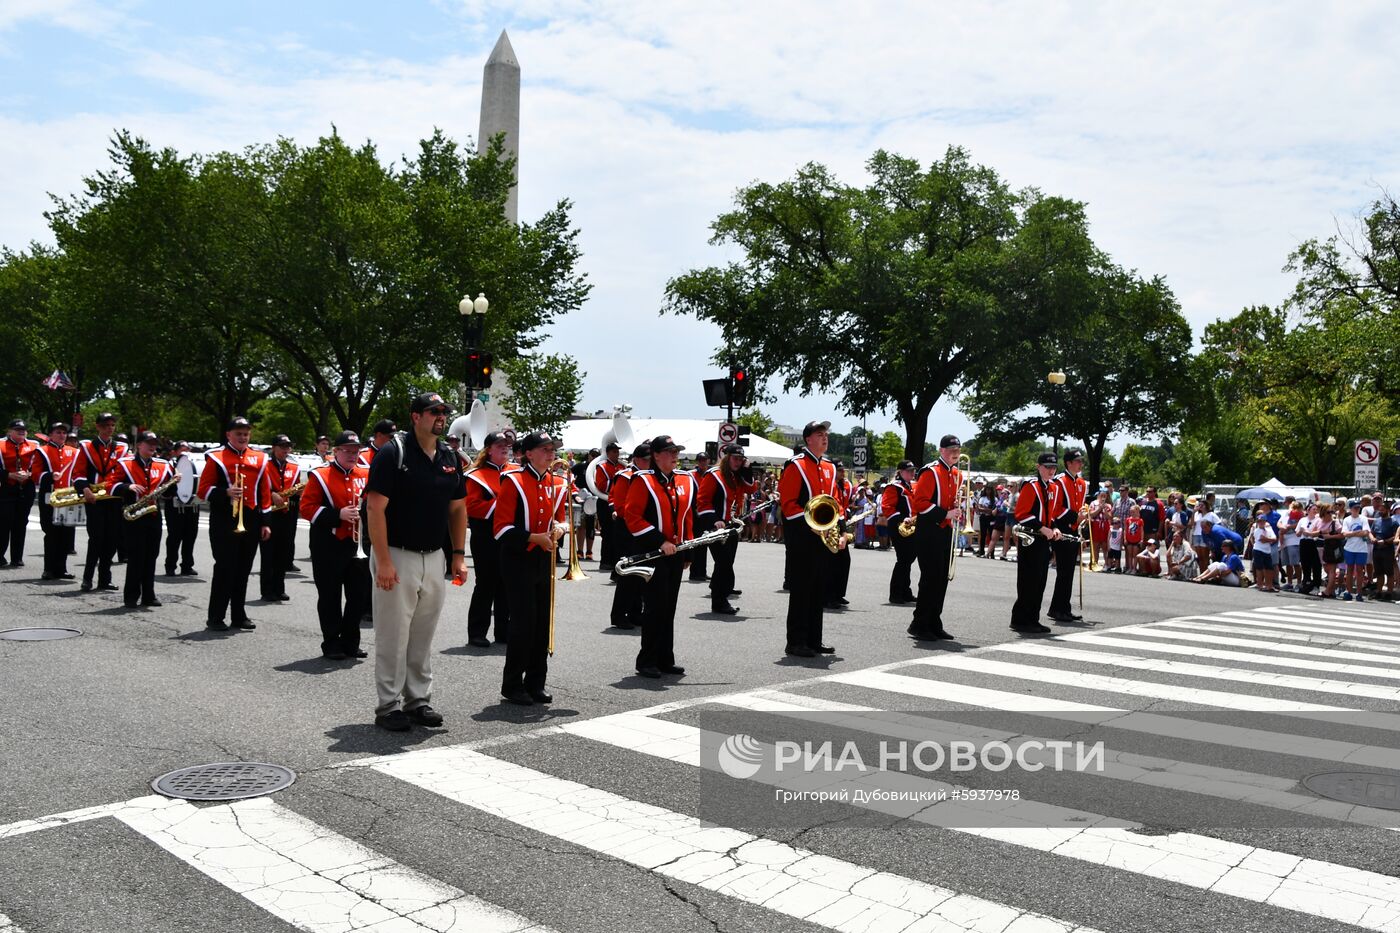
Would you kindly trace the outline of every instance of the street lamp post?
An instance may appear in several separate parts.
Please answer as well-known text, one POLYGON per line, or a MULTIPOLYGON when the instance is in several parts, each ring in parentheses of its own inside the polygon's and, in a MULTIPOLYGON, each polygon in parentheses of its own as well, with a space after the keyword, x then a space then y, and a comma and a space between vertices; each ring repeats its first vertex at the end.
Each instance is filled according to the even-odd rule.
MULTIPOLYGON (((1062 371, 1052 371, 1047 374, 1047 382, 1056 387, 1062 387, 1066 382, 1066 374, 1062 371)), ((1059 455, 1058 444, 1058 434, 1054 434, 1053 444, 1057 460, 1059 455)), ((1058 392, 1056 396, 1058 399, 1058 392)))
POLYGON ((1323 474, 1330 474, 1330 468, 1335 457, 1335 450, 1338 440, 1335 435, 1329 435, 1326 439, 1326 443, 1329 449, 1327 453, 1326 462, 1323 466, 1323 469, 1319 471, 1319 482, 1326 482, 1327 476, 1323 474))
POLYGON ((489 309, 489 302, 483 292, 473 299, 468 295, 464 295, 457 305, 462 322, 464 379, 464 411, 469 410, 471 406, 471 392, 474 387, 475 378, 471 368, 471 348, 480 341, 484 327, 484 317, 489 309))

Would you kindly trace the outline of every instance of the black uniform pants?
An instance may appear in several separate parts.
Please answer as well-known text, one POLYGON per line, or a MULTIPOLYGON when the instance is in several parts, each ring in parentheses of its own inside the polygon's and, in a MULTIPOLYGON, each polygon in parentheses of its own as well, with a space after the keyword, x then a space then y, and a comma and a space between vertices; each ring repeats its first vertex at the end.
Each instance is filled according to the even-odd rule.
POLYGON ((1047 580, 1050 549, 1048 540, 1036 532, 1031 545, 1020 544, 1018 548, 1017 579, 1017 598, 1013 606, 1011 622, 1013 627, 1028 627, 1040 624, 1041 605, 1047 580))
POLYGON ((123 596, 126 605, 149 604, 156 600, 154 588, 155 570, 160 550, 162 531, 161 519, 158 513, 153 513, 131 522, 119 518, 123 526, 122 531, 126 546, 127 557, 123 596))
POLYGON ((502 578, 509 608, 509 636, 502 683, 503 692, 523 687, 528 690, 542 690, 546 684, 548 665, 550 591, 554 569, 554 554, 537 548, 516 554, 501 553, 502 578))
POLYGON ((712 601, 715 605, 726 603, 730 593, 734 591, 736 579, 734 568, 740 538, 737 533, 731 535, 722 542, 709 546, 714 559, 714 568, 710 575, 710 590, 712 601))
POLYGON ((615 562, 628 552, 621 546, 630 536, 621 517, 617 515, 606 501, 600 500, 598 506, 598 528, 602 536, 599 566, 601 570, 609 570, 615 562))
POLYGON ((92 584, 95 569, 98 585, 110 585, 112 577, 111 566, 121 534, 122 510, 120 503, 114 500, 106 500, 83 506, 86 510, 88 543, 83 574, 83 584, 92 584))
MULTIPOLYGON (((616 577, 610 620, 613 626, 628 625, 639 626, 643 624, 645 595, 647 587, 646 581, 635 575, 625 575, 616 577)), ((620 538, 615 544, 614 560, 620 560, 633 552, 630 535, 626 538, 620 538)), ((615 518, 613 525, 615 535, 627 534, 624 522, 619 518, 615 518)))
POLYGON ((475 576, 474 586, 468 613, 468 637, 473 638, 485 638, 494 618, 494 641, 501 642, 508 641, 509 623, 509 609, 502 576, 500 545, 493 536, 493 522, 489 519, 470 519, 469 524, 469 544, 475 576))
POLYGON ((76 527, 70 526, 56 525, 53 520, 55 510, 41 499, 39 506, 40 521, 44 536, 44 575, 51 578, 57 578, 67 573, 67 558, 74 545, 76 527))
POLYGON ((916 530, 913 537, 920 574, 920 580, 912 627, 919 632, 937 632, 943 630, 942 612, 949 580, 948 574, 954 531, 952 527, 941 527, 922 515, 916 524, 916 530))
POLYGON ((650 580, 645 583, 645 602, 640 647, 636 660, 636 668, 665 668, 675 664, 674 649, 674 623, 686 552, 649 562, 654 571, 650 580))
POLYGON ((165 506, 166 540, 164 568, 167 575, 173 575, 176 571, 178 559, 179 571, 188 573, 194 570, 193 552, 198 532, 198 519, 199 511, 198 507, 179 508, 168 502, 165 506))
POLYGON ((826 594, 826 600, 830 603, 836 603, 840 600, 845 598, 850 572, 852 558, 851 554, 852 546, 848 545, 832 556, 832 569, 826 594))
POLYGON ((261 513, 251 508, 245 509, 243 518, 246 531, 235 533, 235 522, 229 514, 227 499, 211 508, 209 539, 214 560, 207 620, 212 624, 223 622, 227 612, 233 621, 243 621, 247 619, 245 607, 247 589, 255 556, 258 552, 261 524, 261 513))
POLYGON ((906 601, 914 598, 911 582, 911 568, 917 558, 917 539, 912 535, 907 537, 900 535, 898 530, 901 517, 897 515, 891 518, 887 526, 895 554, 895 562, 891 574, 889 586, 889 598, 891 602, 906 601))
POLYGON ((285 575, 290 567, 294 549, 295 521, 296 515, 290 509, 266 513, 262 519, 271 530, 271 537, 259 543, 260 557, 260 595, 264 600, 273 599, 285 593, 285 575))
POLYGON ((708 566, 708 548, 691 549, 688 553, 692 555, 688 578, 695 581, 702 581, 707 579, 709 575, 708 566))
POLYGON ((22 562, 29 514, 36 495, 32 482, 21 485, 7 482, 0 490, 0 558, 12 563, 22 562))
POLYGON ((808 528, 801 516, 786 520, 784 531, 790 589, 786 625, 788 646, 814 648, 822 644, 825 588, 833 567, 834 556, 822 542, 819 536, 808 528))
POLYGON ((1055 542, 1051 546, 1056 557, 1056 575, 1049 609, 1050 613, 1067 613, 1072 614, 1071 599, 1079 563, 1079 545, 1068 542, 1055 542))
POLYGON ((317 614, 323 637, 321 647, 323 654, 341 653, 350 655, 360 649, 360 621, 367 609, 371 598, 371 580, 367 562, 352 539, 337 539, 331 533, 318 531, 312 532, 310 544, 313 580, 317 590, 317 614))

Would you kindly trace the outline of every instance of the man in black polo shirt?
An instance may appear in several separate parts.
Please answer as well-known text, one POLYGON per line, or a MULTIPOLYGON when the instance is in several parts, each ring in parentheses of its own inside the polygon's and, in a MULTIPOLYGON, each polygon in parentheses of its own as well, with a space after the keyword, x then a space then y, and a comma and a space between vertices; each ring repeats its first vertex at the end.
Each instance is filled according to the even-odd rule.
POLYGON ((465 489, 457 455, 440 437, 446 429, 449 407, 437 393, 424 393, 413 400, 411 408, 412 430, 395 436, 376 453, 370 469, 366 497, 371 554, 375 584, 372 600, 376 641, 375 659, 377 695, 376 724, 391 731, 405 731, 415 722, 427 726, 441 726, 443 718, 428 705, 432 688, 431 645, 446 592, 441 555, 444 537, 450 532, 451 570, 455 583, 465 582, 467 573, 464 565, 466 524, 465 489))

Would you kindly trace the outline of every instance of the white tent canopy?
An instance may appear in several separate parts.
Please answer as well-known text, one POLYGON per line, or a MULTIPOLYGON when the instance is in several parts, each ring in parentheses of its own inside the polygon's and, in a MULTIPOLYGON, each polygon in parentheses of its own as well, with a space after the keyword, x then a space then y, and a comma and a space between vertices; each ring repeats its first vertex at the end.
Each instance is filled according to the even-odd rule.
MULTIPOLYGON (((707 442, 716 441, 720 421, 700 419, 653 419, 631 418, 629 422, 636 444, 667 433, 685 448, 684 459, 692 459, 696 453, 704 450, 707 442)), ((604 434, 613 428, 613 419, 583 419, 566 422, 563 429, 562 448, 577 453, 584 453, 595 447, 601 447, 604 434)), ((750 435, 747 451, 750 461, 755 463, 776 464, 785 462, 792 457, 791 449, 756 435, 750 435)), ((624 454, 630 455, 631 450, 623 450, 624 454)))

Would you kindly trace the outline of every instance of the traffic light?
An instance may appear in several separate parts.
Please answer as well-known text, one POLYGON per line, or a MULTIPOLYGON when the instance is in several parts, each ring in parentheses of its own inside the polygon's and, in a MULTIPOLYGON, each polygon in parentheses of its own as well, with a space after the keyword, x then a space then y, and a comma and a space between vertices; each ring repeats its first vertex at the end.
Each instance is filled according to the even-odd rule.
POLYGON ((478 386, 483 389, 492 387, 492 375, 494 367, 494 361, 493 354, 489 352, 484 352, 480 354, 478 366, 478 386))
POLYGON ((749 394, 749 374, 746 367, 740 366, 731 366, 730 372, 731 402, 736 407, 742 407, 748 404, 749 394))
POLYGON ((738 433, 737 443, 741 446, 745 447, 749 446, 751 430, 748 425, 737 425, 737 435, 738 433))

